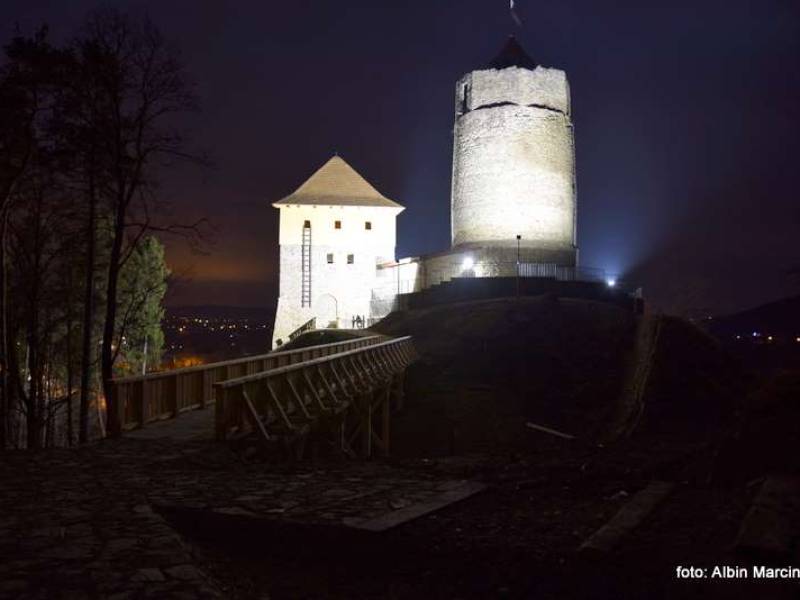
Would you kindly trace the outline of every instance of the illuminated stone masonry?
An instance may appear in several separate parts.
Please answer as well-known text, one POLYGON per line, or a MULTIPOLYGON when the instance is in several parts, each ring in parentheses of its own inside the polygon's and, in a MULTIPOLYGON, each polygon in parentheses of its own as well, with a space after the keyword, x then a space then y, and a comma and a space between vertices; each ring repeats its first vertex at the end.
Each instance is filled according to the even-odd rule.
POLYGON ((540 251, 555 252, 554 257, 574 267, 576 248, 576 205, 573 131, 570 116, 570 94, 565 72, 537 66, 512 38, 499 56, 485 69, 474 71, 461 78, 456 85, 456 95, 451 202, 452 247, 470 244, 485 247, 501 247, 514 244, 518 235, 522 246, 540 251))
POLYGON ((272 205, 280 210, 280 287, 272 346, 287 342, 291 334, 313 318, 317 328, 336 327, 351 328, 356 318, 362 318, 366 323, 371 317, 370 303, 372 290, 376 285, 376 265, 395 260, 396 216, 403 210, 402 206, 383 196, 340 157, 334 156, 292 194, 272 205))

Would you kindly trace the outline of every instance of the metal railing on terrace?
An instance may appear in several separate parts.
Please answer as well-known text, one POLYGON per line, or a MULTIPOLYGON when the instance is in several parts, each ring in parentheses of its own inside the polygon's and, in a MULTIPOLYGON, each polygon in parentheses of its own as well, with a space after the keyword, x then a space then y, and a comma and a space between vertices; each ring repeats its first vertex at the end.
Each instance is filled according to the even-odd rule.
POLYGON ((373 300, 399 294, 405 294, 429 288, 456 278, 474 277, 478 278, 501 277, 513 277, 536 278, 548 278, 560 281, 578 281, 603 282, 616 281, 603 269, 588 267, 575 267, 561 266, 554 263, 545 263, 486 261, 477 262, 465 261, 458 262, 454 261, 445 265, 432 268, 427 266, 420 269, 416 278, 392 279, 372 290, 373 300))
MULTIPOLYGON (((116 378, 112 380, 112 393, 116 395, 119 417, 116 421, 121 431, 142 427, 148 423, 177 417, 182 412, 203 407, 216 401, 214 383, 249 375, 375 344, 381 341, 381 336, 367 336, 341 342, 273 352, 231 360, 142 375, 116 378)), ((113 435, 120 431, 113 431, 115 420, 109 419, 109 433, 113 435)))

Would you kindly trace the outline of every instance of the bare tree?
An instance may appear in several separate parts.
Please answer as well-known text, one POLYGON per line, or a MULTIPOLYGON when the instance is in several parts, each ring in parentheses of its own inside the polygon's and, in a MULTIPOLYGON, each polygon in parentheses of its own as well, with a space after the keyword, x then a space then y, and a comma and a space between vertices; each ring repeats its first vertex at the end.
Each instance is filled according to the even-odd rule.
POLYGON ((53 102, 54 90, 62 72, 64 53, 52 47, 47 41, 47 28, 42 28, 30 39, 18 35, 5 48, 6 62, 0 71, 0 178, 0 449, 8 445, 8 416, 14 409, 14 391, 9 382, 11 357, 9 326, 8 264, 9 260, 9 220, 17 195, 18 188, 43 149, 47 147, 46 132, 53 102))
MULTIPOLYGON (((196 109, 195 99, 185 76, 184 67, 149 19, 135 22, 113 9, 93 13, 78 44, 80 58, 92 69, 94 90, 101 109, 93 115, 92 131, 102 158, 105 175, 98 195, 110 217, 109 246, 101 356, 101 372, 107 408, 108 430, 111 435, 119 434, 119 408, 110 381, 113 375, 115 333, 118 315, 118 288, 120 271, 127 257, 146 232, 157 228, 150 218, 157 206, 157 197, 154 192, 159 169, 177 160, 200 161, 186 151, 183 136, 172 126, 176 115, 196 109)), ((196 226, 164 228, 195 238, 196 226)))

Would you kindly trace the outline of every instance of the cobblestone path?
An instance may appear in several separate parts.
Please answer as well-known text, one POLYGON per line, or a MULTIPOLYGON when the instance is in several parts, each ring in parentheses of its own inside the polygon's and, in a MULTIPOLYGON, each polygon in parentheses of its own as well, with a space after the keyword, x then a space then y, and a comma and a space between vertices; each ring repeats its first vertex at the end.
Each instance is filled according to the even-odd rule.
POLYGON ((420 505, 463 484, 406 472, 381 463, 316 463, 290 468, 260 463, 244 464, 227 447, 204 440, 173 440, 162 436, 149 439, 124 438, 74 450, 3 453, 0 457, 0 598, 43 599, 126 598, 224 598, 222 587, 207 575, 195 554, 162 516, 161 508, 195 509, 205 514, 316 524, 352 525, 420 505))

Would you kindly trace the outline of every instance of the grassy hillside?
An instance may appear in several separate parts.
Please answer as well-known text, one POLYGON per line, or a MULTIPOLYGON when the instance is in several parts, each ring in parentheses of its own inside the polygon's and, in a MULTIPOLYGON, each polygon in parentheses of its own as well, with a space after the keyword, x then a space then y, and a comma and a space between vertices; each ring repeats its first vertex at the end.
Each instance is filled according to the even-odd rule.
POLYGON ((445 453, 516 446, 532 436, 525 426, 527 419, 577 435, 589 435, 598 427, 605 408, 616 398, 622 386, 627 355, 635 329, 635 316, 616 307, 601 303, 545 297, 502 299, 457 304, 392 314, 373 329, 387 335, 412 335, 422 359, 408 371, 407 388, 410 409, 398 420, 396 441, 412 440, 410 445, 417 449, 445 453), (415 435, 403 435, 402 428, 409 430, 415 435))
POLYGON ((408 410, 395 420, 395 450, 404 455, 450 454, 478 451, 501 451, 528 448, 545 434, 533 433, 525 425, 527 420, 591 441, 601 439, 622 410, 632 413, 623 417, 635 422, 634 434, 704 435, 720 426, 724 416, 733 411, 735 390, 740 384, 735 366, 711 338, 689 324, 676 319, 662 319, 654 348, 643 348, 636 343, 637 317, 621 308, 598 302, 545 296, 469 302, 392 314, 372 329, 386 335, 412 335, 421 358, 407 373, 408 410), (641 406, 622 404, 633 376, 641 377, 642 369, 635 368, 646 351, 652 363, 637 398, 641 406))

